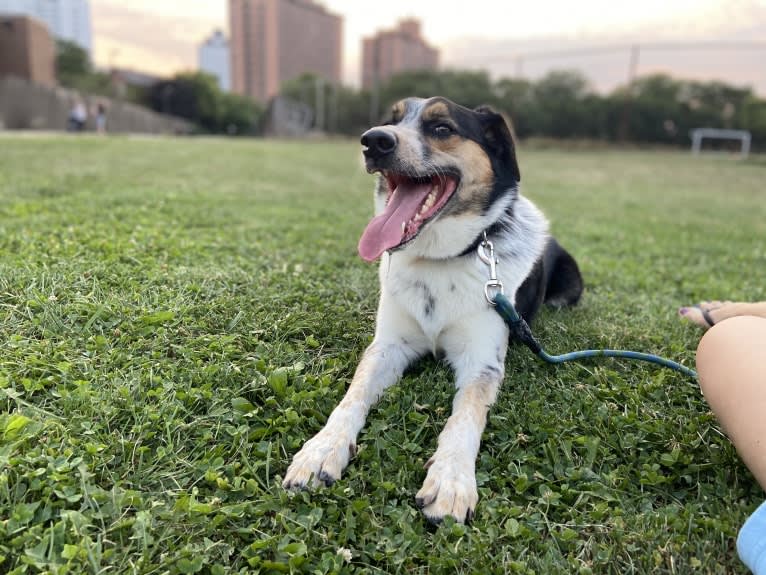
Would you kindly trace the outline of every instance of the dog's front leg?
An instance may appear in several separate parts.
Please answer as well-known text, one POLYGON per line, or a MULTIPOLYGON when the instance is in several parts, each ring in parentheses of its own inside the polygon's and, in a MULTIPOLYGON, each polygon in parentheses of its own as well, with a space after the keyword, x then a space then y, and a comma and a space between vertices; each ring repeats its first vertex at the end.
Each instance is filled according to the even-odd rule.
POLYGON ((343 470, 356 450, 356 438, 364 424, 368 411, 386 389, 397 382, 410 362, 418 355, 412 348, 404 344, 402 338, 397 338, 393 341, 374 341, 366 350, 345 396, 331 414, 325 426, 313 438, 306 442, 300 451, 295 455, 283 481, 283 488, 294 488, 313 487, 322 483, 329 485, 340 478, 343 470))
POLYGON ((492 309, 490 315, 482 314, 468 326, 460 325, 445 336, 445 348, 447 356, 455 371, 457 391, 453 401, 453 411, 439 437, 437 450, 426 464, 428 471, 424 484, 416 496, 416 501, 430 522, 439 523, 447 514, 462 522, 471 520, 478 500, 478 495, 475 477, 475 463, 489 408, 494 402, 504 375, 504 362, 507 345, 507 330, 492 309))

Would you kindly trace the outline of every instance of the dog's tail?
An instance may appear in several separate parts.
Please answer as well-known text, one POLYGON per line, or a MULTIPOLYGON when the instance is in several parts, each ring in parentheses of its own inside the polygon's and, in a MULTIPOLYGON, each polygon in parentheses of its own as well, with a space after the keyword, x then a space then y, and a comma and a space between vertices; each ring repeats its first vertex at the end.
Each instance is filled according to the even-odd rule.
POLYGON ((544 303, 556 307, 563 307, 577 304, 582 294, 584 286, 582 277, 575 259, 553 238, 550 238, 546 246, 543 257, 544 282, 546 287, 544 303))

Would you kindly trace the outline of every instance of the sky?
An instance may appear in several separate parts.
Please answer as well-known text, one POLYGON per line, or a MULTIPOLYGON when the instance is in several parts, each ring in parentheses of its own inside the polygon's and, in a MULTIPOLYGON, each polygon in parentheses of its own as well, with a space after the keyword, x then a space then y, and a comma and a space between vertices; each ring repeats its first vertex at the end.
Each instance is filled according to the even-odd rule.
MULTIPOLYGON (((344 82, 354 86, 360 83, 361 40, 380 29, 393 27, 400 18, 413 17, 422 20, 422 32, 427 41, 441 50, 443 66, 489 69, 494 76, 521 74, 534 78, 553 68, 582 68, 597 89, 608 90, 627 79, 628 51, 619 46, 635 43, 646 45, 639 58, 638 74, 659 71, 701 79, 716 77, 740 85, 749 85, 766 95, 766 66, 762 66, 766 48, 766 0, 643 0, 634 3, 611 0, 533 0, 524 2, 495 0, 452 1, 446 0, 389 0, 385 2, 362 0, 322 0, 323 6, 344 17, 344 82), (765 42, 761 49, 649 49, 654 44, 707 42, 765 42), (591 46, 613 47, 596 56, 572 55, 525 60, 519 65, 516 55, 555 50, 570 52, 591 46)), ((94 41, 94 58, 97 65, 127 67, 163 75, 196 68, 197 47, 215 28, 227 29, 227 0, 91 0, 94 41)))

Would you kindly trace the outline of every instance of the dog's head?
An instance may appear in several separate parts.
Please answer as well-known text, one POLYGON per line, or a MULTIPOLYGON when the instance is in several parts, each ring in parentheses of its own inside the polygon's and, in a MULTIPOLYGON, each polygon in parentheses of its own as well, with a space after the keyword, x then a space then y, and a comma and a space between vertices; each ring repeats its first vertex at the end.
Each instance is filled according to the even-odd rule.
POLYGON ((376 216, 368 225, 359 241, 359 253, 365 260, 373 261, 385 252, 406 248, 422 258, 448 258, 460 254, 505 211, 516 196, 520 177, 512 136, 503 116, 486 107, 471 110, 439 97, 429 99, 409 98, 394 105, 386 122, 363 133, 361 140, 367 171, 379 173, 376 195, 376 216))

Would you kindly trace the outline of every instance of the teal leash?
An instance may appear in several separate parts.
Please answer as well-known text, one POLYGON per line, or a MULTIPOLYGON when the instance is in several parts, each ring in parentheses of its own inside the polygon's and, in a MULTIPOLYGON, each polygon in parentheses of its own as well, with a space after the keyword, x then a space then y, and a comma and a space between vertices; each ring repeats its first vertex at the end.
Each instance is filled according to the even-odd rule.
POLYGON ((695 371, 676 362, 651 354, 626 350, 596 349, 578 351, 556 355, 552 355, 546 352, 534 337, 528 324, 518 313, 505 295, 498 293, 494 298, 495 309, 505 321, 509 328, 513 337, 525 344, 532 352, 548 363, 557 364, 594 357, 612 357, 643 361, 652 363, 678 371, 693 378, 698 377, 695 371))
POLYGON ((510 329, 511 336, 520 341, 525 345, 536 355, 548 363, 557 364, 594 357, 614 357, 648 362, 678 371, 692 378, 697 378, 697 372, 676 362, 651 354, 626 350, 596 349, 578 351, 556 355, 552 355, 546 352, 534 336, 527 322, 518 313, 509 299, 504 295, 502 282, 497 279, 496 266, 498 262, 495 256, 493 244, 488 240, 485 232, 484 237, 478 248, 479 259, 490 267, 490 278, 485 285, 485 297, 503 319, 510 329), (496 291, 495 296, 491 294, 492 289, 496 291))

